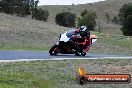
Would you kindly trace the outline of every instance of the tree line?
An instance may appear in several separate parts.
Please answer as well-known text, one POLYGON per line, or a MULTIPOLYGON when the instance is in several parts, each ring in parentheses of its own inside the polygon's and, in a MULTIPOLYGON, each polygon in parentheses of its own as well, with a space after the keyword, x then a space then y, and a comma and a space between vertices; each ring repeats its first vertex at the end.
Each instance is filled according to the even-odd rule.
POLYGON ((40 0, 1 0, 0 3, 0 11, 8 14, 13 14, 18 16, 22 16, 23 17, 28 15, 32 15, 32 18, 35 19, 45 21, 47 21, 49 15, 48 11, 38 8, 37 9, 39 1, 40 0))
POLYGON ((128 4, 123 5, 119 12, 119 13, 118 17, 119 15, 120 24, 122 25, 121 30, 122 31, 124 35, 128 36, 132 36, 132 3, 128 3, 128 4))
MULTIPOLYGON (((55 18, 56 23, 61 26, 68 27, 72 27, 86 25, 90 31, 96 30, 95 29, 96 25, 96 21, 97 17, 96 13, 89 11, 88 12, 85 8, 78 17, 77 15, 70 12, 62 12, 57 14, 55 18), (77 26, 76 24, 75 20, 76 22, 77 20, 77 26)), ((119 24, 123 27, 121 27, 121 31, 123 32, 123 35, 128 36, 132 36, 132 3, 129 3, 124 5, 120 8, 118 16, 114 16, 112 20, 111 21, 110 16, 107 12, 106 15, 107 23, 111 22, 110 21, 114 24, 119 24)))
MULTIPOLYGON (((14 14, 18 16, 22 16, 23 17, 27 15, 31 15, 32 17, 32 19, 36 19, 42 21, 47 21, 49 14, 49 12, 43 9, 39 8, 38 7, 39 0, 0 0, 0 11, 9 14, 14 14)), ((88 11, 85 9, 84 9, 79 16, 71 12, 62 12, 57 14, 55 18, 55 21, 58 25, 66 27, 73 27, 77 26, 86 25, 91 31, 95 30, 97 16, 96 13, 88 11)), ((132 36, 132 3, 128 3, 128 4, 123 5, 119 12, 118 18, 117 16, 113 17, 112 21, 114 24, 118 24, 120 23, 122 27, 121 30, 122 31, 124 35, 128 36, 132 36)), ((110 20, 110 16, 107 12, 106 16, 108 24, 110 20)))
POLYGON ((91 12, 86 10, 82 11, 83 12, 79 15, 81 16, 77 16, 76 14, 69 12, 62 12, 57 14, 55 18, 55 21, 58 25, 66 27, 74 27, 78 26, 79 27, 83 25, 84 27, 84 25, 88 27, 87 28, 91 31, 95 30, 96 22, 96 17, 97 17, 96 13, 91 12))

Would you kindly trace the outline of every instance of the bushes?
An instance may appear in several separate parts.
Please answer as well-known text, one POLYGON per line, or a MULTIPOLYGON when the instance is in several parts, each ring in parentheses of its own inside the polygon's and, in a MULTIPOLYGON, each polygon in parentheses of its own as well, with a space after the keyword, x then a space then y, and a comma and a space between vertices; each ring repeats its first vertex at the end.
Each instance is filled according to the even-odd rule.
POLYGON ((23 16, 31 14, 30 13, 30 1, 28 0, 2 0, 0 4, 1 4, 1 11, 4 12, 8 14, 16 14, 20 16, 23 16))
POLYGON ((55 21, 58 25, 66 27, 74 27, 75 25, 75 16, 76 18, 75 14, 73 14, 69 12, 61 12, 63 13, 58 13, 55 18, 55 21))
MULTIPOLYGON (((85 9, 86 10, 82 11, 81 16, 78 16, 77 20, 78 22, 78 26, 85 26, 83 25, 87 26, 92 32, 94 30, 96 25, 96 20, 95 22, 96 17, 97 17, 95 13, 89 12, 85 9)), ((74 27, 75 25, 75 23, 76 15, 69 12, 61 12, 63 13, 58 13, 55 18, 56 23, 61 26, 68 27, 74 27)))
POLYGON ((0 1, 0 13, 2 10, 2 1, 0 1))
POLYGON ((0 11, 1 11, 8 14, 16 14, 18 16, 22 16, 23 17, 27 15, 32 15, 32 18, 34 18, 41 21, 47 21, 49 14, 49 12, 45 10, 36 8, 38 7, 39 0, 3 0, 1 1, 0 2, 0 11))
POLYGON ((40 9, 35 8, 34 10, 33 17, 34 18, 41 21, 47 21, 49 14, 49 12, 45 10, 38 8, 40 9))
POLYGON ((123 34, 127 36, 132 36, 132 3, 127 4, 123 5, 123 6, 120 10, 119 15, 119 19, 122 26, 121 31, 122 29, 123 34))
POLYGON ((78 19, 78 26, 82 26, 83 25, 87 26, 88 30, 89 28, 91 32, 92 31, 95 29, 96 24, 96 20, 95 20, 97 16, 96 17, 96 13, 93 13, 86 10, 84 10, 81 14, 80 18, 79 16, 78 19))
POLYGON ((129 15, 125 21, 122 28, 121 29, 124 35, 128 36, 132 36, 132 15, 129 15))
POLYGON ((117 16, 114 16, 112 20, 112 23, 117 24, 119 23, 119 20, 117 16))

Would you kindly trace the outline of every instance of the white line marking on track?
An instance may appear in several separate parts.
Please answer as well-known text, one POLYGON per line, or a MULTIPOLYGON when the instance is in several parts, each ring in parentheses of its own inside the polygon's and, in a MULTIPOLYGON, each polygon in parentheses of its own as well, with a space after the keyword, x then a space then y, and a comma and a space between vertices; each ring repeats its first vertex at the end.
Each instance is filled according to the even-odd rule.
POLYGON ((79 59, 83 60, 96 59, 132 59, 132 56, 128 57, 102 57, 88 58, 83 57, 85 58, 59 58, 45 59, 24 59, 10 60, 0 60, 0 62, 24 62, 37 61, 48 61, 61 60, 79 60, 79 59))

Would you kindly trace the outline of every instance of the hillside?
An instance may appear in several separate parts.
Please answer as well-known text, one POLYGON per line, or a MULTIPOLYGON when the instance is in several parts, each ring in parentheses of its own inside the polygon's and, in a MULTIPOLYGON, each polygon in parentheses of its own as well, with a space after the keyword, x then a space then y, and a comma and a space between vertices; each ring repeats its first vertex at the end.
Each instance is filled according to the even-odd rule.
MULTIPOLYGON (((101 14, 103 13, 104 14, 108 12, 112 15, 110 16, 115 15, 117 15, 119 10, 121 6, 127 3, 132 3, 132 0, 105 0, 107 1, 102 1, 98 2, 85 4, 73 5, 49 5, 41 6, 39 7, 47 10, 50 12, 50 17, 52 17, 56 15, 58 13, 64 11, 68 11, 78 14, 80 14, 83 9, 91 10, 92 11, 96 11, 98 15, 99 14, 103 15, 101 14)), ((104 15, 102 16, 101 17, 105 16, 104 15)))
POLYGON ((15 48, 16 47, 20 48, 26 46, 27 48, 27 44, 30 48, 31 46, 38 47, 42 47, 53 43, 58 37, 59 33, 60 33, 66 29, 67 28, 62 27, 52 24, 51 24, 47 22, 43 22, 35 20, 24 18, 8 15, 1 13, 0 14, 0 48, 9 48, 7 47, 11 48, 11 47, 15 48))
POLYGON ((111 23, 107 23, 106 18, 106 14, 108 13, 110 15, 111 19, 115 16, 117 16, 120 8, 121 8, 121 6, 127 3, 132 3, 132 0, 107 0, 105 1, 98 2, 91 4, 92 3, 88 4, 74 5, 49 5, 41 6, 39 7, 47 10, 48 10, 50 14, 49 21, 49 22, 54 23, 54 19, 57 13, 65 11, 70 11, 68 12, 76 13, 78 16, 82 11, 82 10, 86 9, 93 12, 96 12, 98 17, 97 22, 97 30, 95 31, 98 31, 98 27, 100 26, 102 32, 106 33, 108 32, 114 34, 122 34, 120 30, 119 31, 120 26, 118 25, 114 25, 111 23))
MULTIPOLYGON (((81 11, 81 9, 89 6, 90 8, 91 6, 90 4, 83 4, 85 5, 71 6, 43 6, 43 8, 48 8, 46 9, 50 11, 50 17, 48 21, 49 22, 45 22, 34 20, 29 17, 23 18, 11 15, 3 14, 5 13, 0 13, 0 50, 49 50, 49 46, 50 47, 57 41, 59 34, 66 30, 70 29, 68 28, 56 25, 54 21, 54 17, 57 12, 60 12, 65 9, 71 8, 73 9, 68 9, 75 12, 77 12, 76 13, 81 11)), ((92 32, 92 34, 94 34, 98 36, 98 40, 96 44, 92 46, 91 47, 89 52, 94 53, 98 53, 117 54, 125 54, 132 55, 132 39, 130 39, 121 35, 121 31, 119 29, 120 26, 109 23, 109 24, 104 21, 106 20, 102 18, 105 17, 100 15, 101 25, 101 31, 105 32, 104 33, 92 32), (119 35, 120 36, 115 36, 115 34, 119 35), (112 35, 109 34, 111 33, 112 35)), ((114 3, 112 2, 116 0, 108 0, 105 2, 100 2, 92 4, 92 7, 95 8, 96 5, 99 9, 99 7, 103 9, 105 9, 101 6, 105 3, 114 3)), ((130 0, 126 0, 126 2, 122 0, 117 0, 117 2, 124 3, 130 2, 130 0)), ((107 6, 112 5, 114 4, 109 4, 105 6, 107 6)), ((115 10, 116 13, 115 9, 113 9, 113 15, 115 10)), ((118 6, 114 8, 116 8, 119 9, 118 6)), ((98 13, 99 15, 100 13, 101 9, 98 13)), ((113 7, 109 8, 112 9, 113 7)))

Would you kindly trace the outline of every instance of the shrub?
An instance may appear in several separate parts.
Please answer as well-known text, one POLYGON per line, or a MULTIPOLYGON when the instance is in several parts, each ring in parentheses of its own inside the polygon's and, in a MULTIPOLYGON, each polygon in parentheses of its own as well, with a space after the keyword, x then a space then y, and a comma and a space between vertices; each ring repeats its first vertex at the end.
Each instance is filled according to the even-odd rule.
POLYGON ((92 31, 94 30, 96 25, 96 21, 95 20, 97 16, 96 17, 96 13, 89 12, 85 10, 85 12, 84 10, 81 14, 81 17, 78 18, 78 26, 86 25, 89 30, 92 31))
POLYGON ((112 23, 117 24, 119 23, 118 17, 116 16, 114 16, 112 20, 112 23))
POLYGON ((35 8, 33 14, 33 18, 34 18, 41 21, 47 21, 49 14, 49 12, 40 8, 39 9, 35 8))
POLYGON ((3 0, 0 2, 1 6, 0 4, 1 8, 1 11, 6 13, 9 14, 16 14, 20 16, 23 16, 31 14, 30 13, 30 1, 28 0, 3 0))
POLYGON ((58 25, 66 27, 74 27, 75 25, 75 16, 76 18, 75 14, 73 14, 69 12, 60 12, 62 13, 58 13, 55 18, 55 21, 58 25))
POLYGON ((120 9, 119 14, 119 19, 122 26, 121 31, 122 29, 123 34, 127 36, 132 36, 132 29, 131 31, 132 27, 132 3, 130 3, 123 5, 124 6, 120 9))
POLYGON ((105 13, 107 14, 105 15, 107 20, 107 23, 110 23, 111 19, 111 18, 109 13, 105 13))

